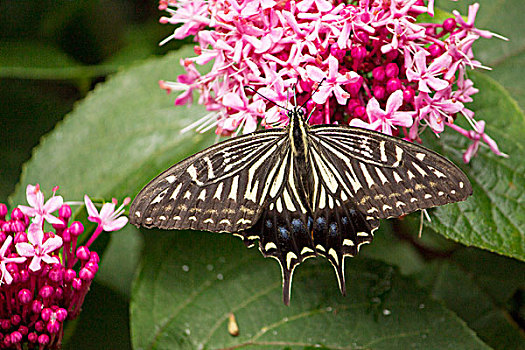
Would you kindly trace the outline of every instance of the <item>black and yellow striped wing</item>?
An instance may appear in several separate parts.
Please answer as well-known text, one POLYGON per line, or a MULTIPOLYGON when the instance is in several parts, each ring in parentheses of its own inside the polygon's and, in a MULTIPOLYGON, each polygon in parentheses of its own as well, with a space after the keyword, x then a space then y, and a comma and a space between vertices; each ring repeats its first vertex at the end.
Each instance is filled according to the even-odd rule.
POLYGON ((269 185, 265 183, 268 177, 272 178, 272 169, 268 167, 269 163, 278 165, 279 154, 288 148, 284 132, 279 129, 272 131, 264 131, 238 137, 212 146, 176 164, 159 175, 143 188, 130 206, 130 222, 136 226, 155 227, 166 229, 186 229, 233 233, 251 227, 263 210, 264 191, 269 185))

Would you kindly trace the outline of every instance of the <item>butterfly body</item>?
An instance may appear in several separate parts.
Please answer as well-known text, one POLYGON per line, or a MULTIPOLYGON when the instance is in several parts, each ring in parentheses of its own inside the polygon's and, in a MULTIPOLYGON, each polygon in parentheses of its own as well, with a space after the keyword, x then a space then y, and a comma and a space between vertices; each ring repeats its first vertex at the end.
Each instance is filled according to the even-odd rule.
POLYGON ((341 291, 345 293, 344 272, 344 257, 356 255, 362 245, 370 242, 381 218, 396 217, 418 210, 463 200, 473 192, 466 176, 452 163, 434 152, 420 146, 372 131, 344 126, 320 125, 310 127, 304 120, 301 108, 294 108, 289 112, 290 122, 286 128, 269 129, 233 138, 210 147, 173 166, 155 178, 137 195, 130 209, 130 222, 138 226, 155 227, 166 229, 189 229, 232 233, 242 238, 249 248, 257 242, 263 255, 277 259, 282 269, 284 303, 289 304, 292 277, 294 268, 307 258, 321 255, 326 257, 334 267, 341 291))

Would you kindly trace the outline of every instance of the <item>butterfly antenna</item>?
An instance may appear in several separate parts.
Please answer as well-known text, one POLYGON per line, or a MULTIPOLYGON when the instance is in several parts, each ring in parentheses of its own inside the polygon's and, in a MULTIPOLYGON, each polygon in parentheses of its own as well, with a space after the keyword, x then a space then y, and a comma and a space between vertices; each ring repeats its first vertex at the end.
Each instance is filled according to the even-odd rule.
POLYGON ((266 100, 281 108, 285 109, 285 110, 289 111, 291 110, 287 108, 283 106, 282 106, 263 95, 250 86, 245 86, 245 88, 250 90, 252 91, 266 100))
MULTIPOLYGON (((293 85, 294 101, 294 106, 298 105, 297 104, 297 97, 296 88, 297 82, 293 85)), ((301 107, 303 107, 302 105, 301 107)))
POLYGON ((319 89, 321 85, 326 79, 327 78, 323 78, 318 84, 316 88, 312 93, 308 99, 301 105, 301 108, 303 108, 306 104, 319 89))

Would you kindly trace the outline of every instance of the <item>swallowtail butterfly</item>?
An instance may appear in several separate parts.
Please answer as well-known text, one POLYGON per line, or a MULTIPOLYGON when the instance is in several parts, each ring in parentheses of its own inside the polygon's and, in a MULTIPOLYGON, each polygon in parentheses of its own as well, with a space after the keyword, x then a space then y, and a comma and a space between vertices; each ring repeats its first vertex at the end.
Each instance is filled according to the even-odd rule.
POLYGON ((136 226, 153 227, 164 229, 188 229, 231 233, 243 239, 246 246, 252 247, 257 241, 263 256, 276 258, 281 266, 284 304, 289 304, 293 269, 307 258, 320 255, 326 257, 334 267, 341 292, 345 292, 344 257, 356 255, 363 244, 370 243, 381 219, 401 216, 414 211, 464 200, 472 193, 470 182, 464 173, 451 162, 436 153, 421 146, 376 132, 347 126, 327 125, 309 126, 304 119, 302 107, 294 107, 288 114, 290 121, 288 127, 263 130, 233 138, 214 145, 176 164, 159 175, 143 188, 134 200, 130 209, 130 222, 136 226))

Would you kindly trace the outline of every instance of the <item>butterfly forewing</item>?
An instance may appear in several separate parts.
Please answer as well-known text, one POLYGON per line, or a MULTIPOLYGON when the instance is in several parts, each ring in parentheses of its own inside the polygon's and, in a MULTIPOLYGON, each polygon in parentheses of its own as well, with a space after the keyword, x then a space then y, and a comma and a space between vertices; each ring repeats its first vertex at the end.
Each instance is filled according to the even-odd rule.
POLYGON ((151 181, 137 196, 130 209, 130 219, 132 224, 167 229, 184 229, 205 230, 221 232, 236 232, 252 226, 262 210, 260 199, 264 189, 263 185, 269 173, 268 163, 279 163, 279 154, 287 148, 283 130, 277 130, 272 132, 259 132, 235 138, 213 146, 186 159, 170 168, 151 181))
POLYGON ((312 128, 309 135, 314 150, 323 156, 327 164, 332 164, 333 173, 344 192, 341 196, 348 195, 359 210, 371 217, 378 218, 398 217, 416 210, 433 207, 463 200, 472 193, 470 182, 463 172, 452 163, 436 153, 423 147, 381 134, 361 129, 346 127, 321 126, 312 128))

